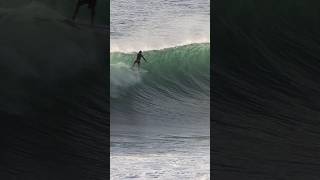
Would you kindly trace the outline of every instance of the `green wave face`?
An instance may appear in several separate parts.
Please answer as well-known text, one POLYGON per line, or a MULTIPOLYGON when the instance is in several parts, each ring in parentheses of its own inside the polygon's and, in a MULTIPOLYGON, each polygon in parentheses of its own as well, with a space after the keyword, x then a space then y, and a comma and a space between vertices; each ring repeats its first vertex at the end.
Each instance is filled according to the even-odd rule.
POLYGON ((210 70, 210 43, 202 43, 200 44, 193 44, 158 50, 146 51, 142 53, 147 60, 147 63, 141 60, 141 69, 139 73, 137 69, 131 70, 130 68, 136 56, 136 53, 123 53, 117 52, 111 53, 110 63, 111 81, 111 97, 118 97, 122 94, 132 94, 133 91, 136 94, 141 92, 142 88, 144 93, 153 92, 151 93, 160 92, 165 92, 170 96, 175 96, 176 94, 195 95, 201 93, 209 96, 210 70))

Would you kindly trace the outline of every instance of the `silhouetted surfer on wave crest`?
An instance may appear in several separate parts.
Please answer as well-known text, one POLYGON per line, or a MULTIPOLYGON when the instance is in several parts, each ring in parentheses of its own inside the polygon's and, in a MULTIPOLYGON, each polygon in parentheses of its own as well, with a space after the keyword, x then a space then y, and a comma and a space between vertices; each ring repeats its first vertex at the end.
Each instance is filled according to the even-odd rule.
POLYGON ((137 55, 136 59, 133 64, 131 68, 133 68, 135 64, 138 64, 138 70, 140 70, 140 61, 142 57, 146 63, 147 62, 143 55, 142 56, 142 51, 139 51, 137 55))
POLYGON ((88 5, 88 9, 91 9, 91 22, 92 26, 94 22, 95 10, 96 4, 96 0, 78 0, 78 2, 76 8, 74 12, 73 18, 72 18, 74 22, 75 20, 79 10, 80 6, 87 4, 88 5))

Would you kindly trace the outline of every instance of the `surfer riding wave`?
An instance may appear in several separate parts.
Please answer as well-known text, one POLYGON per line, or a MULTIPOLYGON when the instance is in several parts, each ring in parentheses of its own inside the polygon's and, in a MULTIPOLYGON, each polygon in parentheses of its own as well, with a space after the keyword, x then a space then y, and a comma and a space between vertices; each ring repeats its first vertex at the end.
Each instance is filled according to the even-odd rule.
POLYGON ((131 68, 132 68, 136 65, 134 64, 138 64, 138 70, 140 70, 140 61, 142 57, 146 63, 147 61, 142 54, 142 51, 140 50, 137 55, 136 59, 133 64, 131 68))
POLYGON ((95 23, 94 22, 95 10, 96 4, 96 0, 78 0, 78 2, 76 6, 76 9, 75 9, 73 17, 72 18, 74 22, 75 20, 79 10, 80 6, 87 4, 88 5, 88 9, 92 10, 91 11, 91 24, 95 23))

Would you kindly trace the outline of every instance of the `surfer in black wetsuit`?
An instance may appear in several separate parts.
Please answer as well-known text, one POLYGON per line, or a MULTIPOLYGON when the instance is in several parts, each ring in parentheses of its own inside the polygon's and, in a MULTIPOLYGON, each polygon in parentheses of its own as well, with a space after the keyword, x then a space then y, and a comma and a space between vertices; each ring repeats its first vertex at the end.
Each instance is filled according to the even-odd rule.
POLYGON ((142 57, 146 63, 147 62, 143 55, 142 56, 142 51, 138 51, 140 52, 138 53, 136 59, 133 64, 131 68, 133 68, 136 63, 138 64, 138 68, 140 71, 140 61, 142 57))
POLYGON ((97 0, 78 0, 78 2, 76 8, 74 12, 73 19, 72 17, 73 21, 75 20, 79 10, 80 6, 87 4, 88 5, 88 9, 91 9, 91 24, 93 24, 94 20, 95 13, 96 1, 97 0))

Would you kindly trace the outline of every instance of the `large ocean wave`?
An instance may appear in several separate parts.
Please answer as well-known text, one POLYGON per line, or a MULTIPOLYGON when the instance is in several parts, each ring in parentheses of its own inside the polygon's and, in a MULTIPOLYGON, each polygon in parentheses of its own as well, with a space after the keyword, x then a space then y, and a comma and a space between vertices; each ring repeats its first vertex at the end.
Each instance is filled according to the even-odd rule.
POLYGON ((136 66, 132 71, 131 67, 136 54, 137 53, 127 53, 115 52, 111 53, 110 68, 111 76, 110 74, 111 82, 111 98, 118 98, 122 96, 141 95, 159 93, 168 96, 174 96, 177 98, 182 95, 190 96, 202 94, 209 95, 209 86, 210 76, 209 71, 210 60, 209 43, 202 43, 200 44, 193 44, 168 48, 160 50, 145 51, 144 54, 148 62, 147 63, 142 60, 140 73, 138 71, 136 66))
POLYGON ((117 52, 111 53, 110 71, 111 101, 110 107, 111 125, 111 176, 117 179, 123 179, 129 176, 139 178, 153 176, 162 179, 187 179, 191 177, 195 179, 209 179, 209 130, 210 70, 210 43, 199 43, 173 47, 157 50, 145 51, 143 53, 148 62, 141 61, 141 69, 139 73, 137 67, 130 69, 137 53, 123 53, 117 52), (195 164, 199 169, 194 170, 195 164))
POLYGON ((149 128, 145 129, 153 130, 158 129, 157 126, 167 126, 162 129, 163 133, 170 129, 168 126, 180 129, 184 127, 190 130, 192 126, 199 130, 204 129, 209 124, 210 74, 210 43, 202 43, 200 44, 192 44, 159 50, 145 51, 144 55, 148 62, 147 63, 142 60, 140 72, 130 69, 137 53, 123 53, 119 52, 111 53, 110 64, 110 88, 111 104, 110 108, 111 114, 111 123, 115 128, 115 125, 139 125, 137 128, 145 127, 148 123, 149 128))

